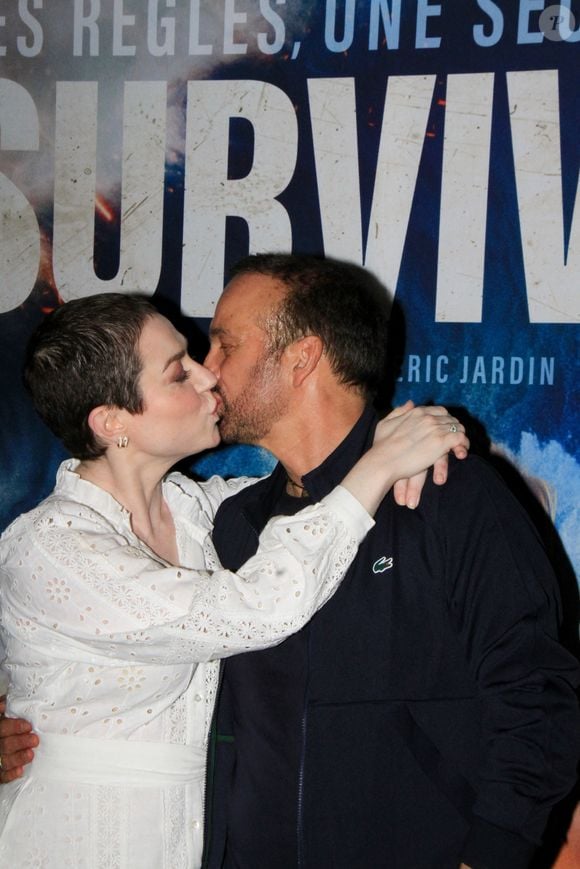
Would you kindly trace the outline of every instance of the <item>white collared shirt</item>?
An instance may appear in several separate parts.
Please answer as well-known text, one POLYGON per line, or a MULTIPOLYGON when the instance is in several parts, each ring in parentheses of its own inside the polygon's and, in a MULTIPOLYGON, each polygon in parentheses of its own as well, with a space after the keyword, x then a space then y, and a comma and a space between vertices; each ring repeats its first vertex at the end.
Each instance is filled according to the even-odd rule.
MULTIPOLYGON (((4 665, 9 675, 8 714, 30 720, 36 731, 102 740, 133 740, 205 747, 217 686, 219 658, 275 644, 301 627, 334 591, 356 552, 357 545, 374 523, 356 500, 340 486, 322 502, 296 515, 271 521, 261 536, 259 551, 236 574, 221 568, 210 538, 213 518, 220 503, 253 480, 226 481, 216 477, 200 485, 179 474, 169 474, 162 487, 175 523, 180 567, 168 565, 135 536, 129 514, 111 495, 74 473, 78 463, 71 459, 60 466, 54 492, 35 509, 17 519, 0 538, 0 628, 8 656, 4 665)), ((126 794, 117 812, 105 822, 104 807, 115 788, 80 788, 78 797, 86 807, 66 837, 84 828, 83 840, 92 853, 112 851, 111 824, 116 828, 120 852, 132 855, 109 865, 159 868, 198 865, 201 846, 203 780, 193 788, 162 789, 146 806, 142 796, 126 794), (152 838, 153 811, 163 814, 156 834, 152 838), (99 810, 94 805, 100 791, 104 802, 99 810)), ((9 832, 24 822, 21 811, 38 811, 36 785, 26 790, 9 811, 11 785, 0 789, 6 826, 0 844, 20 866, 13 849, 30 848, 30 840, 9 832)), ((44 816, 36 821, 50 866, 59 866, 58 831, 63 829, 62 793, 42 798, 44 816)), ((33 762, 23 782, 35 780, 33 762)), ((91 869, 102 865, 89 859, 91 869)), ((58 782, 45 787, 62 788, 58 782)))

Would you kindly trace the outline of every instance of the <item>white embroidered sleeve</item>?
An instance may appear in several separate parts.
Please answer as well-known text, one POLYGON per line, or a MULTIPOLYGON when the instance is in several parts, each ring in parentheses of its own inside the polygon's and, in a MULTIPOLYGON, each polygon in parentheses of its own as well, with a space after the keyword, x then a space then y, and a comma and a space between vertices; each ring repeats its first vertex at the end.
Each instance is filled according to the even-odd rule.
POLYGON ((16 623, 27 621, 38 638, 55 650, 75 648, 75 657, 93 661, 102 656, 164 664, 188 661, 199 662, 273 645, 299 629, 334 591, 353 559, 359 544, 374 522, 348 490, 338 487, 319 504, 309 507, 292 517, 281 517, 270 521, 261 536, 259 550, 236 574, 219 567, 211 572, 164 566, 114 532, 84 518, 75 523, 60 513, 58 519, 40 514, 32 528, 23 526, 18 540, 19 523, 2 545, 4 609, 16 623))
POLYGON ((223 501, 250 485, 256 483, 258 478, 244 477, 239 477, 226 480, 218 476, 213 476, 206 481, 198 483, 198 485, 204 498, 204 508, 208 515, 213 519, 219 507, 223 501))

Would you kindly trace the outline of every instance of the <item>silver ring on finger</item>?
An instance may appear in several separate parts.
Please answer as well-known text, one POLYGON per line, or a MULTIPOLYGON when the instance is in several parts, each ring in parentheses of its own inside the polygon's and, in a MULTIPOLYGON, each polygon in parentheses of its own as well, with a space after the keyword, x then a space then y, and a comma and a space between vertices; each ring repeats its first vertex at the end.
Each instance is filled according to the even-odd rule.
POLYGON ((457 424, 453 423, 449 425, 449 431, 452 433, 456 433, 458 430, 457 424))

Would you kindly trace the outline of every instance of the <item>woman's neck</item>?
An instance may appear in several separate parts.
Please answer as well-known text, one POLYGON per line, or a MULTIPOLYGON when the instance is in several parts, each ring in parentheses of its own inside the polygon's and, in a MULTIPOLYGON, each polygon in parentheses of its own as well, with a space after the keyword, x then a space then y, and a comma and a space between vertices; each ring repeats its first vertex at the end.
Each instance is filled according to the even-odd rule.
POLYGON ((132 530, 150 549, 165 560, 174 564, 178 564, 178 556, 174 525, 171 513, 163 496, 162 481, 169 468, 150 465, 139 467, 127 461, 124 455, 111 457, 107 454, 98 459, 90 461, 82 461, 75 470, 81 477, 107 492, 129 512, 132 530))

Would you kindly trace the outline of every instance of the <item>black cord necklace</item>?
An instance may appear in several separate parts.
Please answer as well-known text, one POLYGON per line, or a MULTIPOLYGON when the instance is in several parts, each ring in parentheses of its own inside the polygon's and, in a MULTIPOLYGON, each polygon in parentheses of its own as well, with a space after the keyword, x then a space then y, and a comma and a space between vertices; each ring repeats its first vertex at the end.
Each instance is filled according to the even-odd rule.
MULTIPOLYGON (((298 483, 293 480, 287 475, 287 482, 290 487, 294 490, 298 490, 298 494, 297 497, 306 498, 310 496, 304 485, 298 483)), ((296 496, 296 492, 290 492, 288 493, 296 496)))

